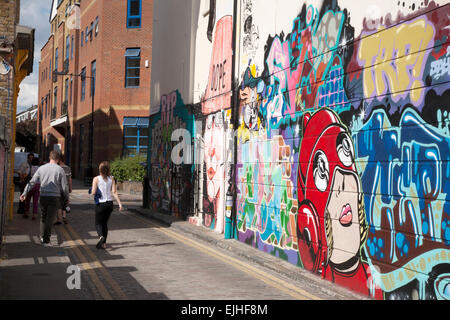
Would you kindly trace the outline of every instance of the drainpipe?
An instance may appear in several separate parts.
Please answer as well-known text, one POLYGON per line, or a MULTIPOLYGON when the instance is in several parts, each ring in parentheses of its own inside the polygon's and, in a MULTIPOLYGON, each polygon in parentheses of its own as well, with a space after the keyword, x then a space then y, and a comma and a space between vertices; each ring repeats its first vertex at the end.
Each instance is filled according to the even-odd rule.
POLYGON ((234 0, 233 7, 233 24, 232 47, 232 68, 231 91, 232 89, 231 100, 232 117, 231 121, 233 124, 233 163, 231 169, 230 182, 226 197, 225 235, 225 239, 230 239, 234 238, 237 239, 237 225, 236 202, 237 197, 236 194, 237 187, 236 186, 236 180, 237 148, 237 136, 235 133, 238 127, 239 121, 238 85, 237 87, 238 80, 235 77, 237 48, 236 44, 237 40, 237 12, 238 0, 234 0), (232 217, 226 217, 230 211, 232 217))

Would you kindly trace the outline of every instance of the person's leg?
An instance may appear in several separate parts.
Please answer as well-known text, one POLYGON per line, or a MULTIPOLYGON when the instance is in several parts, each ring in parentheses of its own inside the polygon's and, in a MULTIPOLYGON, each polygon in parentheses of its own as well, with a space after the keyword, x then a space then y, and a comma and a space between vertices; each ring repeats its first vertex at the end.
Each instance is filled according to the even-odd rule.
POLYGON ((38 209, 39 201, 40 192, 39 187, 34 191, 33 196, 33 212, 32 219, 34 220, 36 217, 38 213, 38 209))
POLYGON ((104 243, 106 243, 106 241, 108 233, 108 221, 110 217, 113 210, 113 206, 112 202, 107 202, 105 205, 104 212, 103 210, 102 225, 102 232, 104 239, 104 243))
POLYGON ((58 225, 62 224, 62 215, 63 201, 63 197, 60 197, 59 200, 59 206, 57 210, 56 220, 54 224, 57 225, 58 225))
POLYGON ((31 200, 33 196, 34 190, 32 189, 27 195, 24 204, 24 213, 23 217, 26 218, 28 218, 28 216, 30 209, 31 200))
POLYGON ((40 198, 41 215, 40 220, 40 236, 41 242, 44 242, 45 220, 46 222, 48 207, 49 202, 48 197, 43 196, 41 197, 40 198))
POLYGON ((99 237, 102 237, 103 235, 102 222, 102 212, 103 208, 102 204, 99 204, 95 205, 95 228, 99 237))
POLYGON ((44 211, 42 212, 41 225, 41 235, 45 243, 49 243, 50 241, 51 234, 53 222, 55 217, 56 216, 59 204, 59 197, 46 197, 45 201, 47 205, 46 206, 46 210, 44 215, 44 211))

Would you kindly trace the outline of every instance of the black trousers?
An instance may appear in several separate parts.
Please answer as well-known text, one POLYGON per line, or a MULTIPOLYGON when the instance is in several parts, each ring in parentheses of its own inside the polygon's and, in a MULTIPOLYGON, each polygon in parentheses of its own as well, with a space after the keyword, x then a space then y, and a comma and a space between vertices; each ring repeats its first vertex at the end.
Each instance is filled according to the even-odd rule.
POLYGON ((99 237, 104 237, 106 243, 106 239, 108 234, 108 229, 107 224, 111 214, 113 210, 113 202, 111 201, 106 201, 108 202, 96 204, 95 209, 95 225, 97 233, 99 237))

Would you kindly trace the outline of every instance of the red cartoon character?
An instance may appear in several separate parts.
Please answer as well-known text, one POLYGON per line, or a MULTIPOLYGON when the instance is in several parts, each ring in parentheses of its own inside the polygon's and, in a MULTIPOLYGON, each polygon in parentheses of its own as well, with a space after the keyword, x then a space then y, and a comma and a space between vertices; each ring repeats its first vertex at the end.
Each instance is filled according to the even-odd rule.
POLYGON ((311 115, 307 113, 304 117, 303 137, 300 149, 298 180, 298 186, 299 208, 297 220, 299 253, 305 268, 320 274, 326 279, 350 288, 355 291, 381 299, 383 295, 381 290, 375 286, 368 265, 361 260, 360 251, 367 237, 367 227, 362 200, 362 193, 359 176, 356 169, 353 142, 346 128, 335 113, 327 109, 323 109, 311 115))

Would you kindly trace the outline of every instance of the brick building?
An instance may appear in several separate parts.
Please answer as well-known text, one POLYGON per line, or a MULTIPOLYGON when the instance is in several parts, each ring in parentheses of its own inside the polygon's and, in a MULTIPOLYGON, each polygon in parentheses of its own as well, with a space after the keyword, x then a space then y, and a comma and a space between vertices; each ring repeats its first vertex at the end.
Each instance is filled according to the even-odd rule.
POLYGON ((65 155, 66 163, 70 164, 75 177, 90 177, 92 167, 95 175, 99 163, 104 160, 112 160, 118 156, 141 154, 146 155, 148 118, 150 99, 150 82, 153 6, 153 1, 130 0, 118 1, 85 0, 81 1, 63 0, 54 0, 49 21, 51 25, 51 33, 47 42, 41 50, 39 90, 39 115, 40 155, 46 159, 51 150, 60 149, 65 155))
POLYGON ((13 207, 14 189, 13 178, 15 139, 17 100, 22 80, 33 71, 34 35, 34 29, 25 26, 19 25, 20 13, 20 0, 0 0, 0 245, 2 241, 2 232, 8 216, 11 220, 13 216, 13 207))

